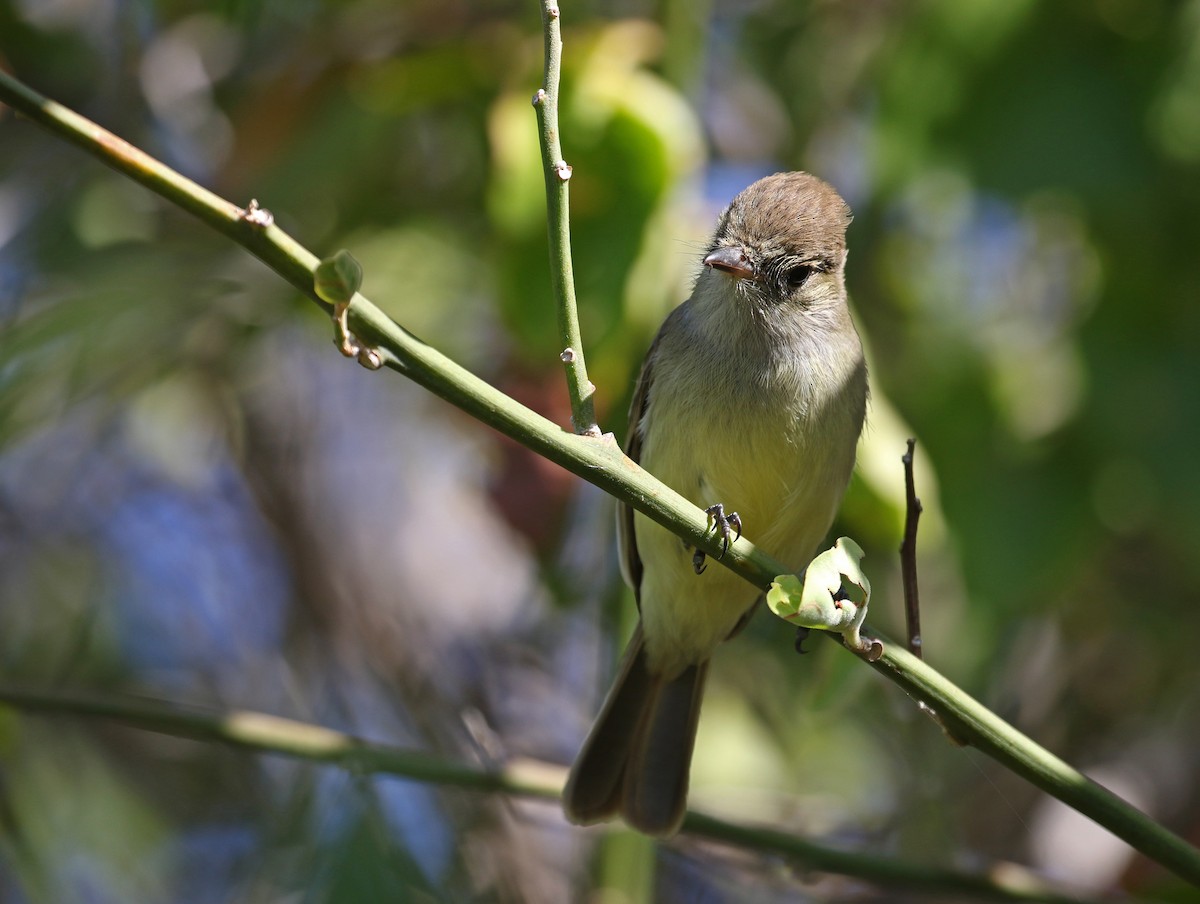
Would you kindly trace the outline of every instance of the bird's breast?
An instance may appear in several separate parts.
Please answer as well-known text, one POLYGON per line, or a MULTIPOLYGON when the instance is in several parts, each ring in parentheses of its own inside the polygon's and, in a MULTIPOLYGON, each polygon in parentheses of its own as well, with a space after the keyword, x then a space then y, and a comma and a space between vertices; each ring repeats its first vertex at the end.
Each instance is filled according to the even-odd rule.
MULTIPOLYGON (((795 572, 804 568, 831 523, 853 466, 855 445, 863 421, 866 387, 860 346, 852 333, 852 342, 816 349, 799 342, 764 350, 744 342, 705 341, 684 324, 660 344, 641 424, 641 463, 649 471, 702 509, 719 502, 727 512, 737 511, 749 539, 795 572)), ((679 539, 640 514, 635 519, 635 538, 644 569, 640 591, 647 652, 653 665, 669 674, 709 657, 759 595, 756 588, 714 563, 699 577, 692 572, 692 551, 679 539)))

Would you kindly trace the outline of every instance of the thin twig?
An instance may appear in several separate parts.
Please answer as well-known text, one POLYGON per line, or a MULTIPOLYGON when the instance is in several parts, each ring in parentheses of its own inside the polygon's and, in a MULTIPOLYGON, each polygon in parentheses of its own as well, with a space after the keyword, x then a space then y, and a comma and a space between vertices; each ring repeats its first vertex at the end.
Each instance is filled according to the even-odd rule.
POLYGON ((544 83, 532 98, 539 125, 541 154, 546 188, 551 279, 555 296, 561 344, 560 358, 565 370, 575 432, 583 435, 600 436, 594 412, 594 387, 588 379, 578 319, 571 250, 569 220, 569 180, 573 169, 563 158, 559 130, 558 105, 559 101, 562 45, 557 0, 543 0, 542 12, 545 50, 544 83))
MULTIPOLYGON (((906 452, 902 457, 905 474, 906 496, 906 514, 903 540, 900 549, 903 594, 909 652, 918 659, 923 659, 923 643, 920 624, 919 584, 916 558, 918 521, 924 508, 915 491, 914 464, 915 438, 908 438, 906 452)), ((968 746, 971 742, 966 736, 956 733, 953 726, 946 720, 927 702, 920 701, 919 706, 943 731, 949 740, 959 746, 968 746)))
MULTIPOLYGON (((557 800, 566 774, 561 766, 519 759, 499 768, 485 769, 450 762, 422 752, 374 743, 326 727, 252 711, 211 712, 141 699, 86 696, 0 687, 0 701, 31 714, 100 718, 115 721, 140 730, 228 745, 241 749, 337 766, 358 775, 375 774, 396 775, 444 786, 544 800, 557 800)), ((891 859, 826 847, 784 832, 736 824, 690 811, 683 831, 733 846, 786 856, 801 868, 870 881, 911 894, 972 894, 993 900, 1075 902, 1079 899, 1048 895, 1032 874, 1007 882, 990 877, 912 865, 891 859)))
MULTIPOLYGON (((355 294, 348 315, 356 336, 371 343, 386 364, 462 410, 634 507, 684 540, 716 557, 721 543, 709 530, 706 513, 626 459, 609 435, 600 439, 570 434, 483 381, 400 327, 361 294, 355 294)), ((1078 810, 1181 877, 1200 885, 1200 851, 1090 780, 1012 728, 939 674, 891 642, 874 667, 912 696, 933 706, 976 746, 1050 794, 1078 810)), ((81 116, 37 94, 7 74, 0 71, 0 99, 57 136, 76 145, 225 234, 251 252, 328 312, 333 308, 318 298, 312 282, 319 259, 264 216, 256 217, 200 187, 81 116)), ((718 562, 765 591, 786 568, 741 537, 718 562)))
POLYGON ((903 591, 909 651, 918 658, 922 658, 922 641, 920 623, 919 590, 916 557, 916 546, 918 523, 923 507, 915 492, 914 465, 915 438, 908 438, 907 450, 902 459, 905 474, 906 496, 906 514, 903 540, 900 549, 903 591))

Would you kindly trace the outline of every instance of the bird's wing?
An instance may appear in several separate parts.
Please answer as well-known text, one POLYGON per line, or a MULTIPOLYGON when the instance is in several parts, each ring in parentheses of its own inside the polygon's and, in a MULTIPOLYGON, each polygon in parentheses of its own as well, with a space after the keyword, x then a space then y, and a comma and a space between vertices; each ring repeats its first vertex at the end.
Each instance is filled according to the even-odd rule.
MULTIPOLYGON (((640 464, 642 441, 641 421, 646 411, 651 389, 654 359, 668 324, 680 309, 676 308, 664 322, 645 356, 635 387, 629 411, 625 452, 630 459, 640 464)), ((618 507, 617 518, 618 550, 622 574, 634 591, 640 609, 640 588, 643 572, 643 565, 638 552, 634 524, 635 510, 625 502, 618 507)))

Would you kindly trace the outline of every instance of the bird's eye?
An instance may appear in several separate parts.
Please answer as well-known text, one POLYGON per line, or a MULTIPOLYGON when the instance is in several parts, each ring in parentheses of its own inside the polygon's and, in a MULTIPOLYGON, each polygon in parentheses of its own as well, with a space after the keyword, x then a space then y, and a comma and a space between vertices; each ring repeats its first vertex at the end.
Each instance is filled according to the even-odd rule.
POLYGON ((797 265, 787 270, 785 274, 785 279, 789 287, 794 289, 800 287, 809 277, 814 272, 815 267, 811 265, 797 265))

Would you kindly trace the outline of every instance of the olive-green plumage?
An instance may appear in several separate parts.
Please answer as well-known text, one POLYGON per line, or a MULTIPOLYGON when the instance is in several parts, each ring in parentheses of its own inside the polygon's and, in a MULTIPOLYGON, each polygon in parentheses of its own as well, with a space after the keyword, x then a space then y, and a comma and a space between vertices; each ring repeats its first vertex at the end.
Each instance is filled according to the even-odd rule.
MULTIPOLYGON (((760 180, 739 194, 722 215, 691 297, 667 317, 645 360, 632 406, 627 451, 643 467, 702 508, 718 502, 738 513, 748 534, 760 548, 800 573, 832 522, 852 470, 868 395, 862 348, 849 313, 844 284, 845 236, 850 210, 830 185, 806 173, 782 173, 760 180)), ((563 798, 570 820, 587 824, 620 815, 634 828, 657 837, 675 833, 684 815, 691 758, 707 665, 717 645, 736 631, 750 613, 760 593, 723 566, 694 573, 693 552, 673 533, 626 507, 618 514, 624 571, 637 595, 642 618, 621 662, 616 680, 571 772, 563 798)))

